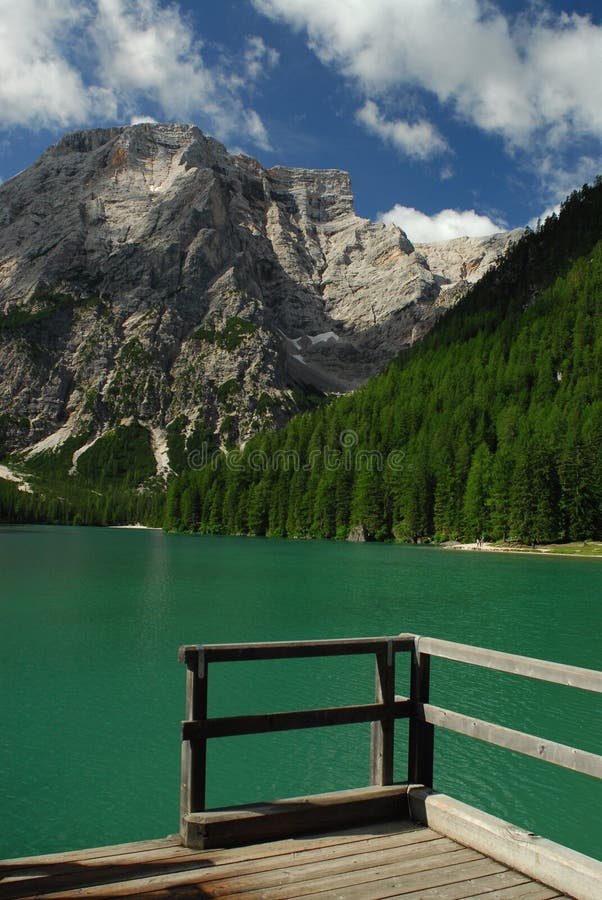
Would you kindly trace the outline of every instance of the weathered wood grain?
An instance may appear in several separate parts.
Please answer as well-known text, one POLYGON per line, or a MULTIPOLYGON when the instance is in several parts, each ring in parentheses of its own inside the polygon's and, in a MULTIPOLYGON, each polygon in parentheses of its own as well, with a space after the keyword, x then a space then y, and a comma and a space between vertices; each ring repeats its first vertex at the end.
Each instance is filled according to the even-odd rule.
MULTIPOLYGON (((182 742, 181 753, 180 823, 180 831, 183 843, 187 846, 191 844, 193 839, 186 817, 190 813, 205 809, 206 799, 206 765, 207 751, 206 738, 201 735, 182 742)), ((186 703, 185 712, 187 719, 201 720, 207 718, 208 704, 208 666, 205 654, 200 650, 186 655, 186 703)))
POLYGON ((270 713, 214 718, 197 721, 186 721, 182 723, 182 740, 188 741, 284 731, 372 722, 393 721, 393 716, 399 718, 407 717, 412 707, 409 701, 401 700, 385 704, 381 703, 323 708, 276 713, 270 713))
POLYGON ((413 816, 435 830, 500 861, 510 868, 523 872, 530 878, 555 888, 559 892, 585 900, 599 900, 602 895, 602 863, 575 851, 516 827, 500 819, 445 795, 419 788, 410 789, 410 804, 413 816))
POLYGON ((429 787, 433 786, 434 750, 434 727, 424 719, 416 715, 419 705, 428 703, 430 698, 430 656, 420 651, 417 642, 412 651, 410 694, 413 705, 413 713, 410 719, 409 728, 408 761, 408 781, 429 787))
POLYGON ((351 858, 355 859, 384 850, 389 851, 403 850, 409 854, 416 848, 423 853, 425 847, 446 841, 429 829, 415 826, 410 830, 398 830, 380 835, 329 836, 329 844, 324 839, 316 838, 257 845, 236 850, 218 850, 200 853, 184 848, 175 848, 159 850, 150 850, 78 861, 77 865, 62 863, 52 865, 14 868, 21 882, 9 884, 7 879, 1 880, 3 900, 11 900, 29 894, 33 883, 38 893, 74 889, 89 884, 118 883, 127 878, 132 881, 159 876, 168 872, 176 882, 183 880, 192 883, 219 880, 332 860, 351 858))
POLYGON ((559 895, 559 891, 531 883, 528 877, 486 857, 478 851, 460 846, 453 838, 444 838, 433 830, 406 820, 352 828, 335 834, 294 838, 236 848, 195 851, 178 846, 174 839, 90 850, 89 860, 76 850, 77 857, 67 861, 68 853, 13 861, 21 867, 21 881, 2 883, 2 898, 40 898, 69 900, 76 897, 117 897, 172 898, 180 900, 214 897, 243 896, 248 899, 275 900, 298 897, 341 897, 350 900, 371 900, 396 896, 457 900, 475 896, 509 898, 524 896, 536 900, 548 900, 559 895))
POLYGON ((54 864, 61 862, 77 862, 81 860, 89 860, 98 857, 106 858, 110 856, 125 854, 130 855, 156 850, 160 850, 176 848, 182 848, 180 835, 171 835, 163 839, 134 842, 47 854, 31 857, 18 857, 10 858, 0 861, 0 873, 11 866, 31 863, 33 859, 37 865, 54 864))
POLYGON ((476 892, 481 893, 489 892, 493 894, 497 890, 504 891, 516 887, 520 890, 527 890, 531 882, 525 875, 511 870, 506 869, 490 875, 482 875, 448 885, 439 885, 435 887, 402 894, 396 893, 392 896, 397 897, 402 896, 408 900, 454 900, 465 900, 465 898, 473 896, 476 892))
POLYGON ((413 863, 383 865, 356 872, 350 872, 278 888, 245 893, 245 900, 283 900, 295 897, 309 896, 313 898, 340 897, 346 900, 373 900, 404 891, 421 890, 466 879, 479 873, 488 874, 499 871, 502 867, 466 849, 431 858, 431 865, 427 867, 426 860, 417 860, 413 863), (450 864, 451 856, 455 861, 450 864))
MULTIPOLYGON (((375 671, 375 700, 377 704, 383 704, 385 713, 380 721, 372 723, 371 732, 370 765, 370 785, 382 785, 391 784, 394 779, 394 738, 395 718, 404 714, 395 700, 395 656, 392 643, 388 643, 387 652, 382 652, 377 655, 375 671)), ((408 704, 405 710, 405 715, 409 714, 412 705, 408 704)))
POLYGON ((183 645, 179 651, 179 659, 183 662, 190 651, 204 650, 208 662, 225 662, 230 661, 305 658, 328 656, 371 654, 387 648, 387 643, 391 642, 394 652, 410 650, 413 645, 413 636, 403 635, 389 638, 380 637, 306 641, 241 643, 223 644, 183 645))
POLYGON ((555 890, 533 882, 529 884, 515 887, 472 895, 469 895, 475 900, 478 898, 489 898, 489 900, 518 900, 518 898, 530 898, 530 900, 551 900, 551 898, 562 898, 555 890))
POLYGON ((508 673, 596 692, 602 692, 602 672, 594 670, 516 655, 428 637, 418 637, 417 642, 419 652, 508 673))
POLYGON ((416 716, 419 720, 504 748, 578 772, 598 778, 602 778, 602 756, 528 734, 429 704, 416 704, 416 716))
POLYGON ((316 881, 340 875, 356 874, 361 878, 373 869, 393 865, 409 868, 412 872, 417 867, 423 869, 430 867, 432 860, 439 861, 448 853, 452 859, 459 851, 466 852, 458 844, 450 840, 440 839, 435 841, 402 847, 385 848, 348 856, 311 862, 304 859, 296 860, 294 866, 283 866, 273 870, 256 873, 251 872, 235 877, 230 876, 204 883, 203 887, 209 897, 228 897, 240 893, 247 896, 259 891, 268 896, 272 890, 276 893, 294 883, 296 890, 310 892, 303 886, 306 882, 313 887, 316 881))
POLYGON ((190 814, 187 818, 189 829, 188 846, 192 840, 198 848, 220 847, 307 832, 343 827, 351 822, 365 822, 408 817, 407 785, 390 785, 364 788, 235 807, 190 814))

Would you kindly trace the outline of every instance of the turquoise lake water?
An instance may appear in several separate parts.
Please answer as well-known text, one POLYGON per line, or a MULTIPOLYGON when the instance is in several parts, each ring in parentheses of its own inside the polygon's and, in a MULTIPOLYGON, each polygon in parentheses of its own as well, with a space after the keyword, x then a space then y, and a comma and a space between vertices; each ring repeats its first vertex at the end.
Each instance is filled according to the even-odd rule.
MULTIPOLYGON (((602 668, 602 561, 448 551, 425 547, 166 535, 159 531, 38 527, 13 527, 0 530, 1 599, 0 662, 2 733, 0 744, 0 858, 158 837, 178 831, 180 728, 184 707, 185 668, 177 662, 178 645, 189 643, 353 637, 413 632, 593 668, 602 668)), ((593 779, 438 730, 436 737, 435 782, 438 788, 526 828, 592 855, 601 855, 602 785, 593 779)), ((209 748, 209 804, 220 805, 364 785, 368 783, 369 725, 217 740, 209 748)), ((602 746, 602 720, 598 695, 434 660, 432 702, 600 754, 602 746)), ((353 658, 221 665, 210 667, 210 714, 223 715, 372 701, 373 661, 353 658)), ((397 778, 404 779, 406 725, 397 725, 397 778)), ((407 692, 406 659, 399 655, 398 693, 407 692)))

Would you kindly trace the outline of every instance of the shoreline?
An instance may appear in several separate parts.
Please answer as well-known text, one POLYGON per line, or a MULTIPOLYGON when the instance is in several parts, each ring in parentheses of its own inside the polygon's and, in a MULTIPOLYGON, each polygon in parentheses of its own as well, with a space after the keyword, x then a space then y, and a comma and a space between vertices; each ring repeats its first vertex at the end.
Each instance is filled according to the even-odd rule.
MULTIPOLYGON (((438 542, 428 540, 420 543, 425 546, 443 550, 476 552, 550 556, 565 558, 577 558, 602 559, 602 541, 590 540, 561 543, 542 544, 534 546, 513 542, 490 542, 486 541, 464 542, 453 540, 438 542)), ((184 534, 202 536, 202 533, 170 531, 158 526, 149 526, 138 522, 129 524, 92 526, 117 530, 148 531, 158 531, 168 534, 184 534)), ((35 526, 53 526, 48 522, 0 522, 1 526, 5 528, 35 526)), ((272 535, 264 535, 263 539, 279 539, 287 541, 296 540, 325 540, 329 542, 341 542, 335 538, 292 537, 276 538, 272 535)), ((257 538, 258 535, 232 534, 214 535, 210 536, 257 538)), ((393 544, 411 546, 412 542, 395 540, 381 542, 393 544)), ((64 524, 59 527, 71 528, 76 527, 89 527, 64 524)))
POLYGON ((140 523, 134 523, 136 524, 116 525, 110 525, 105 527, 115 529, 142 530, 156 530, 163 531, 160 527, 147 526, 140 523))
POLYGON ((563 544, 542 544, 534 547, 513 542, 509 543, 476 542, 464 543, 457 541, 446 541, 439 545, 440 549, 482 552, 526 554, 544 556, 554 556, 566 558, 602 558, 602 542, 594 541, 580 541, 563 544))

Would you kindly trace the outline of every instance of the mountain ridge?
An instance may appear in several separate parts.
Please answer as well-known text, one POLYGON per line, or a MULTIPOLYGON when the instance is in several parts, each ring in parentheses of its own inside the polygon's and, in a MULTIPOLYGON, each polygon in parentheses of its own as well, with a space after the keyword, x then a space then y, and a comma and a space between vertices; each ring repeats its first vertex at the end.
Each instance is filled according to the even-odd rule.
POLYGON ((78 437, 74 454, 108 431, 135 422, 149 432, 158 472, 166 473, 180 436, 189 450, 208 437, 222 448, 243 443, 259 430, 280 426, 306 403, 306 395, 352 391, 383 368, 393 356, 423 336, 444 311, 463 297, 470 282, 497 261, 519 231, 454 246, 454 259, 445 260, 442 248, 414 247, 401 230, 355 216, 349 174, 338 170, 304 170, 280 166, 267 170, 250 157, 229 154, 223 146, 191 125, 139 125, 67 134, 29 169, 0 185, 0 433, 5 450, 51 451, 78 437))
MULTIPOLYGON (((179 474, 160 478, 147 429, 133 415, 122 425, 88 438, 84 453, 81 437, 68 437, 52 451, 21 457, 13 453, 0 481, 0 521, 99 525, 141 522, 174 530, 278 536, 428 541, 511 538, 527 542, 580 540, 602 536, 602 319, 602 178, 573 193, 543 225, 514 243, 501 262, 475 284, 460 303, 447 310, 433 329, 362 388, 294 418, 280 431, 267 430, 226 454, 218 450, 207 430, 192 449, 179 427, 167 431, 168 461, 179 474), (17 467, 21 482, 7 481, 17 467)), ((227 329, 205 326, 211 340, 224 348, 239 342, 242 325, 236 322, 227 329)), ((71 299, 66 297, 60 309, 69 311, 71 299)))

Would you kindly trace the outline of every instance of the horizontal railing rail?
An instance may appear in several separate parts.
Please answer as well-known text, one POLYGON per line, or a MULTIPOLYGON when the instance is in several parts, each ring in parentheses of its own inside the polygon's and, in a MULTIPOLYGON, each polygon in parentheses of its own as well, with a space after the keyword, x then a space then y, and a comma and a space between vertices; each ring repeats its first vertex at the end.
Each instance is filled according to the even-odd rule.
POLYGON ((207 662, 224 662, 285 659, 372 654, 382 652, 387 653, 412 650, 415 642, 415 635, 403 635, 383 637, 299 641, 185 645, 179 648, 179 662, 187 662, 190 655, 200 654, 207 662))
POLYGON ((602 672, 595 670, 541 660, 499 651, 495 651, 433 638, 415 636, 417 652, 507 673, 595 692, 602 693, 602 672))
POLYGON ((370 761, 370 785, 393 785, 394 729, 396 720, 409 719, 408 757, 408 782, 433 787, 434 727, 439 727, 594 777, 602 778, 602 756, 518 731, 430 704, 430 669, 432 656, 594 692, 602 692, 602 672, 410 634, 391 637, 239 644, 186 645, 180 648, 179 659, 187 666, 186 719, 182 725, 182 768, 181 819, 184 842, 187 834, 187 817, 205 810, 206 794, 206 741, 215 738, 372 722, 370 761), (208 718, 208 667, 212 663, 366 655, 375 657, 375 703, 224 717, 208 718), (396 657, 398 653, 411 653, 410 698, 395 695, 396 657))
POLYGON ((411 700, 399 697, 392 705, 382 703, 310 709, 288 712, 247 715, 208 719, 200 722, 182 722, 182 740, 195 740, 206 738, 227 737, 301 729, 374 722, 381 722, 392 713, 397 718, 409 717, 413 705, 411 700))
MULTIPOLYGON (((602 778, 602 756, 433 705, 429 703, 428 675, 419 697, 413 696, 415 703, 411 716, 419 735, 416 742, 427 749, 423 758, 419 746, 412 760, 413 769, 412 774, 416 781, 432 786, 433 775, 432 750, 435 726, 557 765, 561 767, 597 778, 602 778)), ((594 692, 602 692, 602 672, 594 670, 568 665, 427 637, 415 636, 415 665, 419 669, 429 672, 431 657, 437 657, 505 673, 594 692)))
POLYGON ((602 779, 602 757, 595 754, 489 722, 455 712, 429 704, 416 704, 411 711, 420 721, 470 737, 572 770, 602 779))

